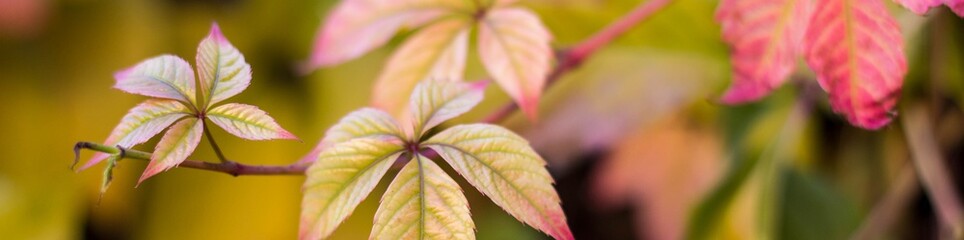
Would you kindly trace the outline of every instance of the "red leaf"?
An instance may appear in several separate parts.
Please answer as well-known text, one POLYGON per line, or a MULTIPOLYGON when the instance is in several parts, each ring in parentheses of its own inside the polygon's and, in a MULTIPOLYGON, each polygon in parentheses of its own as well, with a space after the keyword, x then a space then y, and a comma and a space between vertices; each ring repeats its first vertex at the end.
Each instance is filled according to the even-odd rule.
POLYGON ((812 2, 808 0, 723 0, 719 6, 716 17, 722 26, 723 38, 732 47, 733 83, 721 99, 723 103, 734 104, 754 101, 766 96, 775 88, 779 87, 793 71, 797 57, 800 53, 800 47, 812 10, 812 2))
POLYGON ((817 0, 816 9, 811 20, 811 27, 807 32, 805 44, 805 57, 807 62, 817 75, 817 79, 824 90, 828 91, 832 108, 837 112, 845 115, 852 124, 866 129, 877 129, 889 123, 893 114, 892 110, 896 104, 907 67, 903 47, 903 40, 896 22, 879 0, 817 0))

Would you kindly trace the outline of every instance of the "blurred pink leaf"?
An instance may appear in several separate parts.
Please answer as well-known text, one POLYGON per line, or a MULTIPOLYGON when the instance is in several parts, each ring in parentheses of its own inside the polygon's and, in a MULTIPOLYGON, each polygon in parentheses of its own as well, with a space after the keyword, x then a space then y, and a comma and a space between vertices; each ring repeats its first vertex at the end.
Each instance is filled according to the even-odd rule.
POLYGON ((845 115, 852 125, 868 129, 878 129, 890 122, 907 68, 904 52, 903 40, 898 25, 881 2, 876 0, 818 0, 810 28, 804 44, 807 63, 817 74, 817 79, 823 89, 829 92, 831 105, 834 111, 845 115))
POLYGON ((417 27, 447 14, 460 11, 468 11, 468 1, 435 0, 396 0, 390 1, 368 0, 343 0, 330 14, 325 21, 317 36, 310 62, 311 67, 317 67, 335 65, 356 58, 369 51, 384 44, 400 29, 406 27, 417 27))
MULTIPOLYGON (((109 136, 104 142, 105 145, 128 148, 146 141, 166 128, 179 119, 187 116, 192 113, 182 104, 176 101, 160 99, 149 99, 130 110, 122 119, 109 136)), ((95 165, 108 157, 106 153, 98 152, 94 157, 82 166, 79 170, 83 170, 95 165)))
POLYGON ((238 94, 247 88, 251 80, 251 67, 245 60, 244 56, 223 36, 217 23, 212 24, 209 36, 202 40, 198 47, 196 59, 199 81, 201 85, 199 88, 204 98, 202 101, 203 106, 197 106, 202 109, 206 109, 212 105, 238 94))
POLYGON ((634 209, 637 236, 646 239, 682 239, 687 219, 692 210, 707 191, 711 189, 725 168, 720 139, 711 128, 696 125, 680 110, 631 133, 613 147, 613 150, 592 175, 593 198, 602 209, 612 209, 631 204, 634 209))
POLYGON ((812 2, 808 0, 722 0, 719 5, 716 18, 722 25, 723 39, 732 47, 733 83, 721 99, 723 103, 734 104, 755 101, 766 96, 774 89, 783 84, 796 65, 797 58, 801 52, 801 46, 812 10, 812 2))
POLYGON ((153 176, 176 166, 185 160, 195 149, 200 142, 203 131, 203 121, 197 118, 187 118, 173 125, 161 139, 151 156, 151 160, 145 170, 140 177, 138 184, 153 176))
POLYGON ((463 79, 468 45, 469 25, 468 21, 464 19, 447 19, 433 24, 424 28, 411 37, 392 55, 387 64, 380 74, 375 84, 372 102, 373 106, 383 109, 395 116, 399 116, 407 110, 407 102, 415 85, 424 79, 429 79, 441 81, 459 81, 463 79))
POLYGON ((493 9, 479 24, 479 53, 484 65, 495 81, 515 100, 530 119, 536 119, 538 102, 550 70, 553 53, 550 47, 551 35, 535 14, 528 10, 520 8, 493 9))
POLYGON ((114 87, 126 92, 153 97, 172 99, 181 101, 187 104, 196 105, 195 84, 195 76, 190 64, 178 57, 171 55, 162 55, 144 61, 130 68, 121 71, 115 74, 116 83, 114 87))
POLYGON ((297 137, 281 127, 265 112, 254 106, 244 104, 230 103, 213 108, 206 113, 206 117, 214 123, 234 135, 245 139, 254 140, 285 139, 292 139, 297 140, 297 137))

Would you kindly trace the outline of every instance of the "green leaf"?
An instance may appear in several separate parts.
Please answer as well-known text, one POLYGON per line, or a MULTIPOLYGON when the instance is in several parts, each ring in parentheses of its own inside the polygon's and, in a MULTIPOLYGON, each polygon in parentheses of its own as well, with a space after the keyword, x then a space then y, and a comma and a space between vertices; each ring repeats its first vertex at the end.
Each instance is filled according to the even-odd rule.
POLYGON ((469 213, 468 202, 457 183, 449 176, 433 161, 423 156, 418 155, 405 165, 392 182, 383 196, 375 216, 374 226, 371 234, 370 239, 474 239, 474 224, 469 213))
POLYGON ((284 129, 279 125, 265 112, 254 106, 243 104, 230 103, 213 108, 206 115, 212 122, 226 130, 228 132, 239 137, 251 140, 284 139, 298 139, 294 135, 284 129))
POLYGON ((371 138, 382 139, 388 141, 403 141, 405 137, 397 122, 388 114, 380 110, 372 108, 363 108, 350 113, 341 119, 326 132, 324 137, 320 143, 306 156, 301 161, 305 162, 316 160, 321 151, 336 144, 358 138, 371 138))
POLYGON ((485 124, 472 124, 452 127, 429 139, 425 145, 434 150, 470 183, 499 206, 516 218, 557 239, 569 239, 573 238, 560 205, 560 200, 553 186, 553 180, 545 167, 546 163, 529 145, 527 141, 514 133, 500 126, 485 124))
POLYGON ((462 81, 464 72, 468 45, 469 26, 465 19, 459 18, 447 19, 426 27, 407 40, 391 57, 375 84, 373 96, 373 105, 389 112, 395 116, 401 116, 407 109, 406 100, 408 100, 417 84, 424 79, 443 81, 462 81))
MULTIPOLYGON (((105 145, 129 148, 148 140, 162 131, 177 120, 191 113, 183 104, 173 100, 157 99, 149 99, 130 110, 121 120, 104 143, 105 145)), ((82 166, 79 170, 84 170, 102 161, 108 157, 107 153, 98 152, 95 156, 82 166)))
POLYGON ((138 181, 138 185, 152 176, 176 166, 185 160, 195 149, 199 143, 203 132, 203 121, 197 118, 187 118, 175 124, 160 140, 151 156, 150 162, 138 181))
POLYGON ((414 140, 418 140, 425 132, 443 122, 469 111, 483 99, 486 82, 479 82, 470 84, 453 82, 448 82, 427 80, 416 86, 410 98, 410 103, 414 120, 414 140))
POLYGON ((209 35, 198 45, 196 60, 201 93, 203 99, 199 99, 204 106, 198 107, 205 108, 224 100, 241 92, 249 86, 251 79, 251 68, 240 51, 236 48, 223 36, 218 25, 213 23, 209 35))
POLYGON ((393 142, 376 139, 360 138, 338 144, 322 151, 315 162, 306 172, 307 178, 303 187, 303 196, 299 235, 301 239, 316 239, 328 237, 342 221, 346 219, 363 199, 370 193, 392 164, 402 153, 404 149, 400 142, 393 142))

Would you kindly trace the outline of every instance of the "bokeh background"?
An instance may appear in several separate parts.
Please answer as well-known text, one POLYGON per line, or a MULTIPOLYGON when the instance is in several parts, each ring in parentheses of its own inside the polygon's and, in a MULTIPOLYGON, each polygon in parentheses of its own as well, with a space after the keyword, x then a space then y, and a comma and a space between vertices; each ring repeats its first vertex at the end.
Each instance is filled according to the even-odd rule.
MULTIPOLYGON (((567 75, 546 93, 539 122, 531 123, 517 115, 504 124, 528 138, 549 163, 573 231, 581 239, 675 239, 702 234, 718 239, 844 239, 864 231, 883 239, 931 239, 949 236, 936 220, 935 209, 915 179, 901 120, 879 131, 858 130, 830 111, 825 94, 814 86, 813 76, 802 63, 792 81, 761 102, 740 106, 723 106, 713 101, 729 83, 729 56, 713 17, 716 0, 679 0, 591 58, 582 68, 567 75), (881 211, 893 212, 883 217, 867 217, 881 211)), ((160 54, 175 54, 193 63, 196 47, 214 20, 252 66, 254 74, 250 88, 230 101, 258 105, 304 141, 255 142, 235 138, 217 128, 213 133, 230 159, 248 164, 288 164, 305 155, 339 117, 368 103, 372 83, 391 52, 409 33, 403 32, 388 45, 349 63, 302 74, 297 69, 307 57, 318 25, 336 1, 178 0, 0 0, 0 239, 293 239, 297 234, 302 176, 232 176, 190 169, 174 169, 133 187, 146 162, 126 159, 115 169, 113 185, 100 200, 100 167, 77 174, 69 169, 76 141, 103 141, 127 110, 146 98, 111 89, 113 72, 160 54)), ((903 29, 910 66, 899 111, 923 107, 933 128, 934 142, 958 186, 963 186, 964 129, 964 22, 943 8, 921 18, 887 2, 903 29)), ((537 12, 555 36, 554 47, 565 48, 585 38, 639 4, 630 0, 528 0, 521 3, 537 12)), ((480 239, 540 239, 546 237, 513 219, 456 176, 467 194, 480 239)), ((378 200, 389 180, 385 180, 336 232, 334 239, 367 239, 378 200)), ((482 105, 453 123, 477 121, 510 100, 497 88, 491 86, 482 105)), ((485 73, 472 51, 466 79, 484 79, 485 73)), ((216 159, 205 140, 190 159, 216 159)), ((156 139, 136 148, 150 151, 156 139)), ((82 161, 92 154, 84 151, 82 161)))

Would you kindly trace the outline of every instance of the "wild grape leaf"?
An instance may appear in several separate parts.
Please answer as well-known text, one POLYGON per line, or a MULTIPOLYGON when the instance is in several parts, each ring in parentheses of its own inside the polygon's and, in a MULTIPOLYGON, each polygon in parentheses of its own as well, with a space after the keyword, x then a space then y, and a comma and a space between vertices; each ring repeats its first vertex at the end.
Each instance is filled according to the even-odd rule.
POLYGON ((170 55, 162 55, 144 61, 128 69, 119 72, 115 74, 116 83, 114 87, 123 91, 152 97, 172 99, 181 101, 188 104, 196 104, 195 81, 194 72, 189 63, 178 57, 170 55))
POLYGON ((303 196, 299 239, 316 239, 328 237, 343 220, 347 218, 358 204, 370 193, 392 164, 403 152, 404 148, 400 142, 392 142, 369 138, 359 138, 332 146, 321 153, 316 161, 306 172, 307 178, 303 187, 303 196))
MULTIPOLYGON (((297 139, 294 135, 281 127, 268 114, 254 106, 232 103, 209 109, 208 107, 243 91, 251 82, 251 69, 240 52, 222 34, 216 22, 211 28, 209 35, 199 44, 196 58, 199 76, 195 80, 194 71, 186 61, 178 57, 167 55, 152 58, 115 74, 116 82, 115 87, 126 92, 164 99, 151 99, 132 109, 115 129, 104 143, 126 148, 145 142, 179 119, 185 118, 170 128, 155 148, 147 167, 139 179, 138 184, 154 175, 174 167, 186 160, 193 152, 198 144, 205 129, 205 120, 209 119, 230 133, 243 138, 253 140, 278 139, 297 139)), ((80 169, 85 169, 106 159, 108 154, 98 153, 80 169)))
MULTIPOLYGON (((156 99, 149 99, 130 110, 122 119, 109 136, 104 142, 105 145, 129 148, 146 141, 159 133, 179 119, 188 116, 191 112, 182 104, 174 100, 156 99)), ((108 157, 107 153, 98 152, 94 157, 84 164, 79 170, 84 170, 102 161, 108 157)))
POLYGON ((823 89, 829 92, 831 106, 835 111, 844 115, 853 125, 868 129, 878 129, 890 122, 907 68, 903 47, 903 42, 898 25, 882 3, 876 0, 818 0, 811 22, 811 26, 820 26, 809 28, 804 44, 806 61, 817 74, 817 79, 823 89))
POLYGON ((343 0, 328 16, 316 39, 310 62, 311 67, 335 65, 356 58, 369 51, 384 44, 401 28, 410 27, 417 27, 442 16, 456 12, 469 12, 469 1, 433 0, 399 0, 391 1, 369 0, 343 0))
POLYGON ((573 238, 560 205, 560 200, 552 185, 553 181, 545 167, 546 163, 540 156, 533 151, 526 140, 506 129, 496 125, 480 124, 458 125, 445 130, 427 140, 424 144, 435 151, 471 184, 514 217, 557 239, 569 239, 573 238))
POLYGON ((203 121, 197 118, 186 118, 173 125, 161 139, 151 156, 151 160, 138 181, 139 184, 148 178, 161 172, 165 171, 178 165, 185 160, 195 149, 200 142, 203 131, 203 121))
POLYGON ((392 55, 375 84, 372 104, 397 116, 406 111, 406 101, 410 96, 415 85, 424 79, 430 79, 442 81, 458 81, 463 79, 468 43, 469 24, 466 19, 454 18, 438 22, 424 28, 411 37, 392 55))
POLYGON ((478 104, 484 98, 484 90, 487 84, 485 81, 471 84, 443 82, 429 80, 422 83, 415 87, 409 103, 414 121, 415 135, 413 139, 420 139, 421 135, 430 129, 445 121, 458 116, 470 110, 478 104))
POLYGON ((535 14, 528 10, 520 8, 492 9, 483 20, 479 21, 479 54, 484 66, 492 77, 519 105, 522 110, 532 119, 536 118, 538 104, 545 82, 550 70, 553 53, 550 47, 551 35, 535 14))
POLYGON ((449 176, 432 160, 420 155, 418 155, 406 164, 391 183, 383 196, 375 216, 374 225, 370 239, 475 239, 474 230, 474 224, 469 213, 468 202, 457 183, 449 176))
POLYGON ((230 103, 213 108, 206 113, 206 117, 214 123, 234 135, 243 138, 251 140, 286 139, 298 139, 294 135, 284 129, 279 125, 265 112, 254 106, 244 104, 230 103))
POLYGON ((198 77, 200 84, 199 88, 204 99, 199 100, 202 102, 200 108, 205 109, 212 105, 238 94, 247 88, 251 80, 251 67, 245 60, 244 56, 224 37, 218 25, 215 22, 211 27, 210 33, 206 38, 202 40, 198 47, 196 59, 198 71, 198 77))
POLYGON ((797 58, 801 52, 801 47, 812 10, 812 2, 808 0, 725 0, 720 2, 716 17, 722 26, 723 39, 732 47, 733 83, 720 100, 728 105, 755 101, 767 95, 774 89, 783 84, 796 65, 797 58))
POLYGON ((964 0, 893 0, 896 2, 915 13, 922 15, 926 13, 930 8, 939 6, 939 5, 943 4, 947 6, 954 12, 959 16, 964 17, 964 0))
POLYGON ((300 162, 310 162, 316 160, 322 150, 339 143, 358 138, 372 138, 381 139, 387 141, 402 141, 406 138, 399 125, 391 116, 383 111, 372 108, 362 108, 348 114, 327 130, 324 137, 312 151, 300 160, 300 162))

